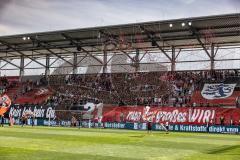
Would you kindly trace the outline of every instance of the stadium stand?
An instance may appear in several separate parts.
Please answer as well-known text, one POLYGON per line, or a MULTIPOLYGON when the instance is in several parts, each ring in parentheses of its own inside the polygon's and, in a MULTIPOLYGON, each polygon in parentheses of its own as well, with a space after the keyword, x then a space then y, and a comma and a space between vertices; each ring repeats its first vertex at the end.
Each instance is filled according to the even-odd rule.
POLYGON ((236 106, 236 102, 240 94, 239 89, 240 85, 239 82, 240 78, 238 70, 227 70, 223 71, 203 71, 181 72, 156 72, 134 73, 93 74, 65 75, 53 75, 49 76, 49 85, 46 79, 40 79, 40 81, 33 81, 30 79, 20 83, 17 76, 16 79, 3 77, 1 79, 1 86, 2 92, 8 94, 13 99, 14 103, 21 104, 44 104, 46 103, 63 106, 61 108, 69 109, 78 103, 83 104, 89 102, 101 101, 105 104, 114 105, 135 105, 172 106, 182 107, 189 106, 236 106), (209 100, 202 97, 201 91, 205 83, 223 83, 227 84, 236 83, 235 89, 232 95, 229 98, 209 100))
POLYGON ((179 72, 159 72, 137 73, 128 73, 100 74, 79 75, 55 76, 50 76, 50 86, 56 91, 50 101, 61 104, 62 101, 65 105, 67 100, 71 105, 78 102, 97 100, 102 101, 106 104, 118 105, 146 105, 169 106, 177 106, 181 107, 194 105, 197 106, 235 106, 237 97, 239 96, 239 73, 235 70, 228 70, 226 71, 213 71, 179 72), (234 93, 230 97, 223 99, 209 100, 202 98, 201 91, 205 83, 237 83, 234 93))

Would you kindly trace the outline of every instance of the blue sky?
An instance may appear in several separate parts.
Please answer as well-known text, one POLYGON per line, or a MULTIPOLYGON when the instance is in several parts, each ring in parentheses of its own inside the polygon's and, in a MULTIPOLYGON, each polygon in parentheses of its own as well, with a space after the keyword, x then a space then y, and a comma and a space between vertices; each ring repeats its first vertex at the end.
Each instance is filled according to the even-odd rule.
POLYGON ((236 13, 240 13, 240 0, 0 0, 0 35, 8 35, 24 33, 48 31, 53 30, 58 30, 89 27, 108 25, 131 23, 149 21, 180 18, 201 16, 221 14, 236 13))

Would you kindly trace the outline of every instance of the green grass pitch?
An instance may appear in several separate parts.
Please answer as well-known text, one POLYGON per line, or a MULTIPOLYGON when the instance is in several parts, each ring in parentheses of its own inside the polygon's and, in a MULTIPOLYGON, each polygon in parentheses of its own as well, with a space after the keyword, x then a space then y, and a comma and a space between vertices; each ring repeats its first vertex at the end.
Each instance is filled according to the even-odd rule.
POLYGON ((42 127, 26 127, 22 128, 17 126, 12 128, 8 127, 0 128, 0 160, 73 160, 77 159, 86 160, 118 160, 122 159, 127 160, 195 160, 211 160, 215 159, 220 160, 240 160, 240 135, 235 135, 212 134, 194 133, 183 133, 177 132, 166 134, 163 132, 153 132, 152 134, 148 134, 144 131, 121 130, 113 129, 89 129, 42 127))

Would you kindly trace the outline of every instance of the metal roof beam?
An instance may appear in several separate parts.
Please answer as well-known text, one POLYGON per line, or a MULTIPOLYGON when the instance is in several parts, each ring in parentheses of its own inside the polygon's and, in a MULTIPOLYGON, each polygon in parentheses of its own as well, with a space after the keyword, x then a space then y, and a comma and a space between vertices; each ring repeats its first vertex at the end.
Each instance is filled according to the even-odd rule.
POLYGON ((33 43, 37 42, 39 46, 41 46, 51 54, 55 56, 64 61, 72 66, 73 66, 73 63, 72 63, 65 59, 61 56, 51 50, 52 49, 46 48, 48 47, 44 45, 50 45, 48 43, 41 41, 38 40, 38 39, 31 37, 31 39, 33 43))
POLYGON ((64 61, 72 66, 74 64, 70 62, 61 56, 55 53, 51 50, 49 49, 45 49, 52 54, 53 55, 54 55, 60 59, 64 61))
POLYGON ((201 46, 208 56, 210 59, 211 57, 211 56, 209 52, 201 40, 198 32, 197 29, 191 26, 189 26, 191 33, 192 31, 193 36, 195 36, 195 37, 201 46))
POLYGON ((157 47, 171 62, 171 57, 165 52, 163 48, 159 45, 155 39, 155 35, 152 33, 151 33, 142 26, 140 26, 140 28, 147 36, 157 47))
POLYGON ((104 64, 102 60, 98 58, 93 55, 88 51, 82 47, 80 47, 83 52, 84 52, 91 57, 97 61, 101 64, 104 64))
POLYGON ((130 56, 129 55, 126 51, 120 50, 120 51, 130 59, 133 61, 131 62, 135 62, 135 60, 130 56))
POLYGON ((149 51, 145 51, 145 52, 141 58, 140 58, 139 62, 143 61, 142 60, 148 52, 149 51))
MULTIPOLYGON (((33 61, 32 60, 25 65, 23 66, 25 67, 31 64, 33 61)), ((36 60, 38 58, 33 58, 36 60)))
POLYGON ((181 48, 180 48, 175 58, 176 59, 177 59, 182 50, 181 48))
POLYGON ((25 57, 30 59, 31 60, 44 67, 45 67, 45 65, 37 61, 33 58, 27 55, 26 55, 22 52, 17 50, 9 44, 7 42, 0 40, 0 43, 3 44, 14 51, 25 57))
POLYGON ((214 58, 217 54, 219 49, 219 46, 216 46, 216 51, 214 53, 214 58))
MULTIPOLYGON (((8 66, 8 62, 4 62, 6 63, 0 67, 0 69, 4 68, 7 64, 8 66)), ((0 60, 1 60, 1 59, 0 58, 0 60)))
POLYGON ((77 62, 77 66, 87 57, 87 53, 84 57, 83 56, 81 60, 77 62))
MULTIPOLYGON (((120 40, 116 37, 120 37, 118 36, 109 34, 102 31, 99 31, 100 33, 104 35, 110 39, 114 39, 117 43, 120 43, 120 40)), ((129 55, 127 52, 118 47, 117 47, 119 51, 125 54, 128 58, 132 60, 132 62, 135 62, 135 60, 130 56, 129 55)))
POLYGON ((81 47, 78 49, 80 49, 88 55, 93 58, 101 64, 103 64, 103 61, 100 59, 94 56, 88 51, 79 45, 82 43, 79 41, 78 42, 74 41, 71 37, 63 33, 62 32, 62 36, 68 40, 72 43, 77 47, 81 47))
MULTIPOLYGON (((3 67, 7 65, 8 64, 15 66, 15 67, 19 68, 21 67, 17 65, 6 59, 2 58, 0 58, 0 60, 5 61, 7 64, 6 63, 3 67)), ((2 67, 1 68, 2 70, 2 67)))
POLYGON ((49 65, 50 67, 54 64, 55 64, 56 61, 60 59, 58 58, 57 58, 49 65))
POLYGON ((109 63, 116 54, 115 52, 107 62, 107 65, 109 63))

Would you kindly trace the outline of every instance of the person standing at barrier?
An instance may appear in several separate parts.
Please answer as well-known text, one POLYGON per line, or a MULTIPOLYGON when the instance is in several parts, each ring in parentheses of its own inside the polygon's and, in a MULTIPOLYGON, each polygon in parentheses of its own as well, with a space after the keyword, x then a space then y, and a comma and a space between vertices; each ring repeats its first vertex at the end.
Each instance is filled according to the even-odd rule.
POLYGON ((22 116, 21 119, 21 124, 22 128, 25 122, 24 121, 24 116, 22 116))
POLYGON ((169 131, 169 124, 168 120, 165 124, 161 123, 160 122, 160 126, 161 126, 164 131, 165 129, 165 131, 168 135, 169 131))
POLYGON ((206 132, 209 133, 209 119, 207 117, 206 122, 206 132))
POLYGON ((34 114, 32 114, 31 120, 32 128, 34 126, 35 118, 34 114))
POLYGON ((25 115, 23 115, 21 120, 22 122, 22 128, 26 123, 27 125, 27 116, 25 115))
POLYGON ((4 115, 2 115, 1 118, 1 127, 4 127, 4 122, 5 118, 4 120, 4 115))
POLYGON ((152 124, 150 120, 148 121, 147 122, 147 128, 148 134, 152 132, 152 124))
POLYGON ((220 123, 223 127, 225 119, 222 115, 220 118, 220 123))
POLYGON ((82 118, 82 113, 80 113, 78 117, 78 124, 79 130, 81 128, 82 118))
POLYGON ((169 132, 169 122, 167 121, 165 125, 167 135, 169 132))
POLYGON ((98 119, 98 128, 102 128, 102 116, 99 116, 98 119))
POLYGON ((12 115, 10 116, 9 117, 9 126, 13 126, 14 124, 14 119, 12 115))

